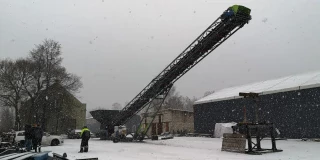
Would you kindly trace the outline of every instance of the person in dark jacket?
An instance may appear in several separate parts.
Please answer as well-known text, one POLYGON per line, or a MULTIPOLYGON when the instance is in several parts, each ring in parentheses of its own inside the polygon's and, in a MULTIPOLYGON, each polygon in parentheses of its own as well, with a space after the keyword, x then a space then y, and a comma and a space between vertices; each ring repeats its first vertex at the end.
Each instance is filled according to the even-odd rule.
POLYGON ((38 124, 38 128, 40 132, 39 141, 40 146, 41 146, 43 134, 43 129, 42 129, 40 124, 38 124))
POLYGON ((31 150, 32 140, 32 132, 31 125, 26 124, 25 127, 25 146, 27 151, 30 151, 31 150))
POLYGON ((41 146, 43 134, 43 131, 40 125, 41 124, 38 124, 36 130, 35 134, 35 138, 37 143, 39 153, 40 151, 41 153, 41 146))
POLYGON ((88 142, 90 138, 90 130, 86 127, 88 126, 84 126, 80 134, 82 140, 81 141, 80 152, 78 153, 87 152, 88 152, 88 142))
POLYGON ((33 148, 35 151, 36 153, 37 151, 41 152, 41 144, 43 133, 41 127, 40 129, 40 125, 35 124, 32 128, 32 138, 33 148))
POLYGON ((106 124, 106 138, 107 140, 109 136, 108 131, 108 126, 106 124))

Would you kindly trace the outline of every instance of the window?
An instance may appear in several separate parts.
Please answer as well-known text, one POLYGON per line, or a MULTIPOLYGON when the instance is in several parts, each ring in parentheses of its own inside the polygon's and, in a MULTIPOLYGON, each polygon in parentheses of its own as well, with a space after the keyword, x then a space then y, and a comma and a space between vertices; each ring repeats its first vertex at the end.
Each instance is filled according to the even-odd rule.
POLYGON ((16 135, 19 136, 24 136, 25 134, 25 132, 20 132, 16 135))

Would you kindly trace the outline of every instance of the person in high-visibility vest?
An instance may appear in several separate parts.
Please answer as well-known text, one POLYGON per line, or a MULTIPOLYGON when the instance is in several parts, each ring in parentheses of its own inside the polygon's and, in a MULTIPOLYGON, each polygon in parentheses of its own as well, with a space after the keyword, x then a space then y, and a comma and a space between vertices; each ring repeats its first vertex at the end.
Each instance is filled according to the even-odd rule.
POLYGON ((81 131, 80 136, 82 140, 81 141, 80 152, 78 153, 87 152, 88 152, 88 142, 90 138, 90 130, 86 127, 88 126, 84 126, 82 130, 81 131))

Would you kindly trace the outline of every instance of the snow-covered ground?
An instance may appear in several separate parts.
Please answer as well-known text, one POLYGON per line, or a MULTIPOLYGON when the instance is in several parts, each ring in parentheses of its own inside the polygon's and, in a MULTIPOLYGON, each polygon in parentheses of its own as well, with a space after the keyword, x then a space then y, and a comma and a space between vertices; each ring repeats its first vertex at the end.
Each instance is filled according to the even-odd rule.
MULTIPOLYGON (((78 153, 79 150, 80 140, 65 139, 65 143, 63 146, 45 147, 42 148, 43 151, 52 151, 62 155, 65 151, 67 154, 69 159, 97 157, 101 160, 148 160, 153 159, 176 160, 290 160, 319 160, 320 142, 305 141, 297 140, 285 140, 277 141, 277 148, 285 150, 283 152, 263 154, 264 155, 249 155, 237 153, 225 152, 221 151, 221 147, 222 139, 218 138, 183 137, 175 137, 174 139, 154 141, 147 140, 143 143, 133 142, 126 142, 114 143, 111 141, 104 141, 96 139, 91 139, 89 142, 89 153, 78 153)), ((262 148, 271 147, 270 141, 265 140, 262 143, 262 148)))

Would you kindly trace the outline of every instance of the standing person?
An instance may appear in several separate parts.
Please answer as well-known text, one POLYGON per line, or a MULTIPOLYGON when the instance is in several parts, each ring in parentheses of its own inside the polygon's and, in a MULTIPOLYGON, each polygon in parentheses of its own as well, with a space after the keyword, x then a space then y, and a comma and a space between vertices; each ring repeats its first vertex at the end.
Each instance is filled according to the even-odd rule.
POLYGON ((86 127, 88 126, 84 126, 80 134, 81 140, 82 138, 81 142, 80 151, 79 153, 88 152, 88 142, 90 138, 90 130, 86 127))
POLYGON ((40 153, 41 149, 39 145, 40 144, 40 142, 42 138, 42 134, 40 129, 37 124, 34 124, 32 128, 32 140, 33 148, 35 151, 36 153, 38 150, 37 151, 38 147, 39 146, 39 151, 40 153))
MULTIPOLYGON (((35 144, 37 148, 38 146, 38 151, 41 152, 41 144, 43 135, 43 131, 40 125, 41 124, 38 124, 34 131, 35 141, 36 141, 35 144)), ((37 150, 36 147, 35 150, 37 150)))
POLYGON ((31 125, 26 124, 25 127, 25 146, 27 151, 30 151, 31 150, 32 140, 32 134, 31 125))
POLYGON ((36 153, 36 143, 37 144, 35 136, 36 124, 33 124, 31 128, 31 133, 32 145, 32 149, 34 149, 36 153))
POLYGON ((108 126, 106 124, 106 138, 108 141, 108 126))
POLYGON ((16 144, 15 143, 16 134, 14 129, 11 129, 10 136, 10 140, 12 144, 16 144))

